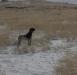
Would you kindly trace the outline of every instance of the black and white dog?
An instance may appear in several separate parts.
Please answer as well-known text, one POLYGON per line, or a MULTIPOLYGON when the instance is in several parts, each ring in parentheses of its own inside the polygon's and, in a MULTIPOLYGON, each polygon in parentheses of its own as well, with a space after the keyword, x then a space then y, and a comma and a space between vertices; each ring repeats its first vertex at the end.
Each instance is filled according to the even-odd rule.
POLYGON ((30 28, 28 33, 24 35, 19 35, 18 40, 17 48, 18 47, 20 46, 23 39, 28 40, 28 45, 31 45, 32 35, 32 34, 35 30, 35 28, 30 28))

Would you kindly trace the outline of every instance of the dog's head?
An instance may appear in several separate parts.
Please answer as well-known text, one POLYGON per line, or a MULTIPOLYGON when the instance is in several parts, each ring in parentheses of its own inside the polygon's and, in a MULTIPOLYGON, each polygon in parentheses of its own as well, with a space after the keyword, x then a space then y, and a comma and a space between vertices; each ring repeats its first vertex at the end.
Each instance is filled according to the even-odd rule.
POLYGON ((35 28, 31 27, 33 28, 30 28, 31 33, 32 32, 35 31, 35 28))

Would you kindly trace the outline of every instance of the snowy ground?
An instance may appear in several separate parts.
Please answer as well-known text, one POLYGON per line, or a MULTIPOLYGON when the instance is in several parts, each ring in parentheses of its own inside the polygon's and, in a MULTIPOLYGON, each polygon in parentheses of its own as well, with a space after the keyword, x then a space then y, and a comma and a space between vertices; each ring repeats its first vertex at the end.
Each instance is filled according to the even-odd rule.
POLYGON ((30 53, 24 54, 11 54, 10 52, 12 48, 12 51, 14 47, 10 47, 10 45, 7 49, 7 52, 9 49, 9 53, 7 54, 0 54, 0 75, 55 75, 55 72, 54 67, 57 66, 58 61, 62 59, 65 55, 67 52, 72 52, 76 51, 77 47, 76 46, 77 43, 76 40, 72 41, 68 41, 64 39, 60 39, 62 38, 59 39, 51 40, 49 45, 51 49, 52 50, 49 50, 46 52, 30 53), (71 51, 68 51, 69 50, 71 51))
POLYGON ((64 58, 64 55, 65 57, 67 53, 69 54, 73 53, 72 54, 76 53, 77 47, 76 48, 77 43, 77 39, 71 40, 73 39, 67 40, 66 38, 50 37, 50 38, 45 36, 48 36, 44 34, 46 32, 41 31, 41 32, 37 30, 35 34, 34 34, 35 36, 33 37, 32 46, 27 46, 27 45, 24 41, 22 44, 20 48, 20 50, 22 50, 23 52, 20 54, 16 53, 17 48, 16 47, 14 43, 17 39, 16 38, 18 35, 19 30, 18 32, 15 31, 11 32, 9 38, 10 39, 9 41, 11 42, 10 45, 5 48, 0 48, 0 75, 56 75, 55 71, 55 67, 58 66, 59 61, 64 58), (26 53, 25 52, 24 54, 24 50, 28 50, 31 52, 26 53), (26 47, 22 46, 26 44, 26 47), (11 34, 12 33, 12 36, 11 34))

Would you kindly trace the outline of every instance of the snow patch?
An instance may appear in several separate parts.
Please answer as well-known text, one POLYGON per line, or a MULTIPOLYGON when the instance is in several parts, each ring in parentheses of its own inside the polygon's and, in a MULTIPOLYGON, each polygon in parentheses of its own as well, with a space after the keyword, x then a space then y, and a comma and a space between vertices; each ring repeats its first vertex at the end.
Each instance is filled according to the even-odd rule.
POLYGON ((5 75, 26 75, 24 74, 29 75, 53 75, 54 71, 54 67, 59 59, 63 56, 63 53, 60 57, 60 54, 52 53, 36 53, 31 56, 27 55, 0 55, 0 61, 1 69, 4 74, 5 75))

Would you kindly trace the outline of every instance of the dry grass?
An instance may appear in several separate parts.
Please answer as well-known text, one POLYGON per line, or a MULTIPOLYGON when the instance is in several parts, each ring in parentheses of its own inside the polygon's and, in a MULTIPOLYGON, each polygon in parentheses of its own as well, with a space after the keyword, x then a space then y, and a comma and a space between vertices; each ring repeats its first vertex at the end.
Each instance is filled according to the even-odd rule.
POLYGON ((64 59, 61 60, 56 68, 56 75, 77 75, 77 55, 75 54, 69 54, 65 56, 64 59))
POLYGON ((48 9, 40 10, 36 10, 32 9, 34 10, 30 9, 26 10, 27 9, 2 9, 0 12, 0 19, 4 22, 8 24, 11 28, 12 29, 16 29, 21 28, 19 29, 26 27, 35 26, 35 27, 43 29, 50 33, 51 31, 51 33, 55 33, 57 31, 61 31, 62 34, 67 34, 65 33, 69 34, 69 32, 76 34, 76 25, 77 27, 76 23, 77 25, 76 19, 77 21, 77 16, 76 18, 77 12, 76 14, 77 10, 75 9, 65 9, 61 10, 57 9, 48 9))
MULTIPOLYGON (((67 10, 67 8, 63 9, 55 8, 50 8, 44 9, 46 8, 42 9, 44 8, 35 9, 31 9, 31 8, 28 9, 24 8, 26 9, 22 9, 12 8, 14 9, 6 8, 0 8, 0 26, 2 23, 7 24, 7 25, 9 29, 9 31, 7 28, 8 32, 9 32, 13 30, 19 30, 23 29, 22 30, 33 26, 34 27, 37 29, 40 29, 47 32, 48 34, 53 35, 58 35, 64 37, 70 37, 77 36, 77 10, 75 9, 68 8, 67 10)), ((4 37, 5 39, 5 35, 1 36, 0 35, 0 40, 2 41, 1 37, 4 37)))
POLYGON ((10 43, 9 42, 8 34, 1 34, 0 37, 0 47, 2 46, 6 46, 10 43))

